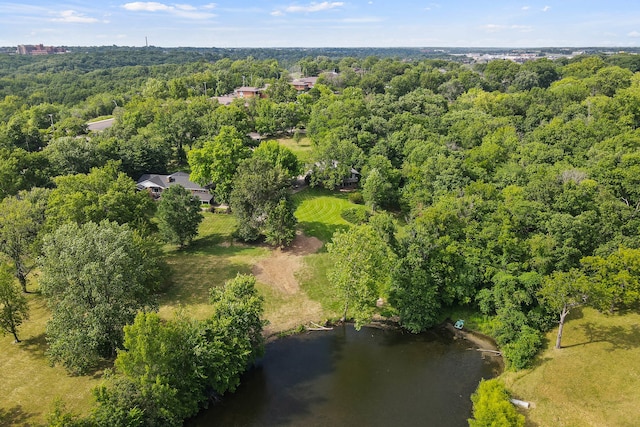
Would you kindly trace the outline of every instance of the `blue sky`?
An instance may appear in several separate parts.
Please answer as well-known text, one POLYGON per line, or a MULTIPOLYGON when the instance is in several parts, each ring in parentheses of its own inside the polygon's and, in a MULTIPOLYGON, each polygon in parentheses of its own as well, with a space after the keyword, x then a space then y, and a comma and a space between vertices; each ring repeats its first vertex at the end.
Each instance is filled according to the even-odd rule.
POLYGON ((146 36, 150 45, 169 47, 183 46, 206 47, 382 47, 415 46, 465 47, 640 46, 640 0, 610 0, 606 1, 574 0, 515 1, 455 0, 444 1, 378 0, 310 1, 284 0, 227 0, 211 1, 181 0, 177 3, 165 1, 70 1, 40 1, 0 2, 0 46, 43 43, 47 45, 92 46, 101 45, 144 46, 146 36))

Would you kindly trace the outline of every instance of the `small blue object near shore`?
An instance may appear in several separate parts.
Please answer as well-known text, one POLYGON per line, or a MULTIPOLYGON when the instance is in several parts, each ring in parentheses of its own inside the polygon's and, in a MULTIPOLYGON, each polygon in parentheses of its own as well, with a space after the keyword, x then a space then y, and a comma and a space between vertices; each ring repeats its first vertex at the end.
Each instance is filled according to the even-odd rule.
POLYGON ((458 329, 462 329, 464 326, 464 320, 460 319, 456 321, 454 325, 454 328, 458 329))

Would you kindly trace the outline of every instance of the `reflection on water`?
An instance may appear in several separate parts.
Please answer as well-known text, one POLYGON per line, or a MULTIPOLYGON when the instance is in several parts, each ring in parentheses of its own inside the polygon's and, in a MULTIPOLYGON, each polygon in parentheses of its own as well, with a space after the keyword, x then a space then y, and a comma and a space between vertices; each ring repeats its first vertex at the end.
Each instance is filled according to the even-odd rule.
POLYGON ((467 420, 471 415, 470 397, 480 379, 493 377, 499 367, 497 360, 475 351, 468 351, 470 344, 463 340, 455 340, 449 331, 442 329, 416 335, 394 330, 366 328, 356 331, 350 325, 329 331, 315 332, 280 339, 267 345, 266 354, 256 367, 245 375, 239 388, 234 394, 225 395, 221 402, 211 406, 185 425, 194 427, 215 426, 436 426, 467 426, 467 420))

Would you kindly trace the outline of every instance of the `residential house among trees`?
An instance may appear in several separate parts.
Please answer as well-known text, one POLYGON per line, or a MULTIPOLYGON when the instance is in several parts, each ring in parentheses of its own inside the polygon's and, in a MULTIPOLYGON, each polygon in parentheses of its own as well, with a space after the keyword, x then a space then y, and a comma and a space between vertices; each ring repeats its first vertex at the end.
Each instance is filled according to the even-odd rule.
POLYGON ((211 203, 213 197, 209 190, 189 180, 189 174, 185 172, 177 172, 171 175, 149 174, 142 175, 137 182, 136 188, 141 191, 144 190, 148 191, 154 199, 159 199, 161 196, 163 191, 173 185, 180 185, 191 192, 195 196, 199 198, 202 203, 211 203))

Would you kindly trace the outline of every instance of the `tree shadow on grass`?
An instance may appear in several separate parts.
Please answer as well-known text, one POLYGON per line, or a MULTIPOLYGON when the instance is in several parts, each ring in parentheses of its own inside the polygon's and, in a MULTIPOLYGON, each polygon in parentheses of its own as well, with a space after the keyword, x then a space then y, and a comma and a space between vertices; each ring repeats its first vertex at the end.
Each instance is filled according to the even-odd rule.
POLYGON ((33 425, 28 420, 36 414, 31 413, 27 413, 23 410, 21 405, 17 405, 8 409, 0 408, 0 426, 26 426, 33 425))
POLYGON ((45 357, 45 353, 48 347, 45 333, 43 332, 39 334, 22 340, 20 346, 27 351, 38 357, 45 357))
POLYGON ((593 343, 604 342, 612 344, 608 351, 621 350, 627 350, 640 347, 640 325, 632 325, 628 327, 618 326, 605 326, 589 322, 581 326, 584 332, 587 337, 587 341, 562 347, 567 348, 593 343))
POLYGON ((318 238, 324 242, 329 242, 336 231, 342 231, 346 230, 350 227, 345 224, 329 224, 321 222, 300 222, 299 225, 303 231, 305 235, 309 236, 313 236, 318 238))
POLYGON ((169 254, 170 256, 191 255, 205 255, 230 256, 238 254, 249 249, 255 248, 256 246, 239 243, 224 239, 217 235, 213 235, 195 240, 188 246, 183 249, 179 249, 169 254))

